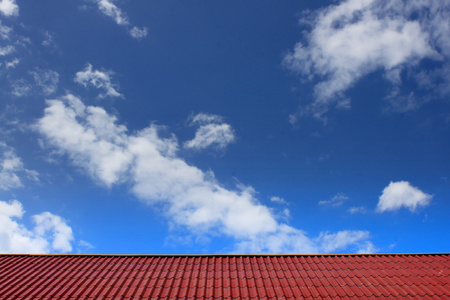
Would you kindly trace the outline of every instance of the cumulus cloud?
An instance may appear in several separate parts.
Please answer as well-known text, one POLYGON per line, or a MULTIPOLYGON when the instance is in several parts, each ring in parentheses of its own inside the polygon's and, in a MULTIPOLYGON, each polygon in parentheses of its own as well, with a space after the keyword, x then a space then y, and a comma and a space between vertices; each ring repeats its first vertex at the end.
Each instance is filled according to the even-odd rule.
POLYGON ((412 213, 420 206, 424 207, 429 205, 433 196, 425 193, 416 187, 412 186, 409 182, 405 181, 399 181, 397 182, 392 182, 386 187, 384 189, 381 196, 379 197, 379 201, 377 207, 378 212, 394 211, 398 210, 403 207, 409 209, 412 213))
POLYGON ((0 12, 4 15, 8 17, 11 16, 17 16, 19 12, 19 8, 15 0, 1 0, 0 3, 0 12))
MULTIPOLYGON (((98 9, 105 15, 113 19, 116 24, 120 26, 131 27, 131 25, 125 13, 118 7, 114 4, 112 0, 93 0, 97 5, 98 9)), ((145 37, 147 34, 147 28, 139 28, 135 26, 128 30, 132 37, 137 39, 145 37)))
POLYGON ((37 171, 25 169, 22 160, 16 155, 14 150, 3 143, 0 143, 0 150, 3 152, 0 159, 0 189, 4 190, 8 190, 24 186, 23 185, 20 175, 24 173, 28 176, 32 176, 32 180, 39 181, 38 176, 40 175, 37 171))
POLYGON ((196 132, 194 139, 191 140, 184 143, 184 148, 199 150, 207 148, 212 146, 219 150, 226 149, 227 145, 235 141, 234 131, 230 125, 223 122, 222 117, 215 115, 201 113, 191 117, 191 126, 200 125, 196 132))
POLYGON ((20 222, 25 212, 21 203, 16 200, 8 202, 0 201, 0 253, 40 253, 63 252, 68 252, 72 251, 72 244, 73 238, 72 229, 67 225, 65 220, 56 215, 46 212, 33 216, 32 219, 35 225, 33 229, 27 229, 25 225, 20 222))
MULTIPOLYGON (((317 241, 308 237, 306 233, 281 222, 275 217, 271 209, 261 203, 255 196, 256 192, 251 187, 240 185, 231 190, 218 183, 211 171, 205 172, 185 162, 178 154, 179 145, 175 136, 171 135, 164 137, 160 136, 166 129, 160 126, 152 125, 138 132, 130 133, 101 107, 85 106, 80 99, 72 95, 67 95, 59 99, 48 100, 44 115, 36 124, 36 128, 44 137, 48 145, 55 147, 59 152, 67 154, 74 164, 86 170, 93 179, 107 186, 127 181, 133 194, 145 203, 161 207, 172 228, 186 229, 197 236, 224 235, 236 240, 235 250, 240 252, 301 253, 310 252, 342 250, 351 244, 367 239, 368 235, 354 234, 348 233, 349 243, 340 241, 338 245, 332 246, 332 241, 327 241, 327 247, 323 246, 324 237, 317 241)), ((209 115, 204 115, 196 118, 204 122, 219 118, 209 115)))
POLYGON ((330 199, 329 200, 325 200, 319 201, 319 205, 325 206, 329 206, 336 207, 340 206, 346 201, 350 198, 344 194, 340 193, 337 194, 330 199))
POLYGON ((84 86, 85 88, 89 84, 96 88, 104 91, 104 93, 99 94, 99 98, 112 97, 122 97, 124 96, 117 91, 115 85, 111 81, 110 75, 112 75, 112 71, 105 71, 105 72, 97 70, 93 70, 92 65, 88 63, 84 71, 77 72, 74 81, 84 86))
MULTIPOLYGON (((295 121, 299 114, 310 113, 319 118, 332 106, 350 108, 350 100, 344 93, 366 75, 378 70, 385 71, 394 86, 401 85, 401 71, 416 66, 422 59, 429 58, 437 60, 448 59, 450 44, 450 31, 448 23, 450 4, 446 1, 360 0, 346 0, 319 10, 301 20, 312 27, 304 36, 304 41, 297 43, 292 51, 285 55, 283 63, 286 67, 301 74, 306 80, 317 81, 314 90, 314 102, 290 118, 295 121), (398 76, 392 76, 395 71, 398 76)), ((390 97, 388 101, 396 101, 396 97, 390 97)))

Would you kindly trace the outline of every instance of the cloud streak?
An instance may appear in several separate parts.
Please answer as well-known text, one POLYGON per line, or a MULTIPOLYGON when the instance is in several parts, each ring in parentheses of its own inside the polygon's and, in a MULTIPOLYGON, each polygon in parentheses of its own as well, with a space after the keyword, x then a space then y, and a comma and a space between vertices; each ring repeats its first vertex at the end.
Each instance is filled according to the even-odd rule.
POLYGON ((330 199, 329 200, 325 200, 319 201, 318 205, 327 206, 338 207, 342 205, 345 201, 349 200, 349 198, 347 195, 340 193, 337 194, 330 199))
POLYGON ((223 235, 235 239, 234 251, 242 252, 275 253, 312 253, 342 249, 368 239, 369 234, 360 234, 356 231, 349 231, 333 248, 329 239, 322 237, 316 240, 309 238, 304 231, 297 229, 277 220, 270 208, 262 204, 255 196, 256 192, 249 186, 238 185, 233 189, 228 189, 219 184, 211 171, 205 172, 185 162, 178 154, 179 145, 175 136, 160 137, 161 133, 167 130, 163 127, 152 125, 140 131, 131 134, 101 107, 85 106, 79 98, 69 94, 59 99, 48 100, 44 115, 36 124, 36 128, 45 138, 48 144, 68 156, 74 164, 87 171, 94 180, 106 186, 127 182, 131 187, 131 192, 144 203, 161 207, 172 228, 186 229, 194 235, 223 235))
POLYGON ((131 25, 125 13, 118 7, 114 4, 112 0, 93 0, 97 5, 100 12, 114 20, 117 25, 122 26, 128 28, 129 33, 132 37, 138 39, 145 37, 147 34, 147 28, 143 27, 144 28, 139 28, 135 26, 131 28, 131 25))

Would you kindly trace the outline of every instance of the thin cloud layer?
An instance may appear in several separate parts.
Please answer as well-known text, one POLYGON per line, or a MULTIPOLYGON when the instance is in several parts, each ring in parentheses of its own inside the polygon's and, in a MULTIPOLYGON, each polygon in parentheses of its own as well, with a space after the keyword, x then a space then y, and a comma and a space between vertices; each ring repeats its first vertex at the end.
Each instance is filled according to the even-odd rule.
POLYGON ((37 68, 36 69, 35 71, 31 71, 30 73, 34 78, 36 85, 40 87, 41 88, 44 95, 48 96, 52 94, 57 91, 59 79, 59 74, 56 72, 52 70, 45 70, 37 68))
POLYGON ((15 0, 1 0, 0 3, 0 12, 4 15, 8 17, 13 16, 17 16, 19 12, 19 8, 15 0))
POLYGON ((140 28, 133 26, 130 30, 131 25, 125 13, 118 7, 114 4, 112 0, 93 0, 97 5, 98 9, 105 15, 109 17, 114 20, 117 25, 122 26, 129 28, 129 32, 132 37, 137 39, 145 37, 147 34, 147 28, 143 27, 144 28, 140 28))
POLYGON ((317 204, 324 206, 329 206, 336 207, 341 206, 344 202, 348 200, 350 198, 346 195, 341 193, 338 193, 338 194, 334 196, 330 199, 329 200, 325 200, 319 201, 319 203, 317 204))
POLYGON ((234 131, 230 125, 223 122, 222 117, 215 115, 201 113, 191 118, 191 126, 200 125, 196 132, 194 139, 191 140, 184 143, 184 148, 192 149, 197 150, 201 150, 209 147, 213 147, 218 150, 222 150, 226 148, 229 144, 235 141, 234 131))
POLYGON ((48 100, 44 115, 36 124, 36 128, 46 139, 48 143, 59 151, 68 155, 74 164, 87 171, 93 179, 107 186, 127 181, 130 185, 132 193, 147 204, 161 206, 172 227, 189 230, 193 235, 223 235, 235 239, 235 251, 243 252, 296 253, 310 253, 342 249, 368 239, 369 234, 360 234, 356 231, 349 231, 333 248, 329 239, 322 238, 315 240, 307 237, 306 233, 277 220, 270 208, 260 203, 251 187, 238 185, 235 189, 227 189, 218 183, 212 172, 204 172, 194 166, 189 165, 177 155, 179 146, 175 136, 161 137, 160 132, 166 130, 160 126, 152 125, 131 135, 124 126, 116 124, 116 118, 109 115, 103 108, 84 105, 81 100, 70 94, 60 99, 48 100))
MULTIPOLYGON (((333 234, 327 233, 323 233, 319 236, 318 240, 322 247, 322 252, 328 253, 331 252, 348 247, 350 245, 357 243, 361 241, 366 241, 370 237, 370 233, 367 231, 352 231, 346 230, 348 231, 341 231, 333 234)), ((365 247, 361 247, 361 251, 365 247)))
POLYGON ((398 210, 403 207, 409 209, 412 213, 419 207, 424 207, 429 205, 433 196, 425 193, 416 187, 412 186, 409 182, 405 181, 399 181, 397 182, 392 182, 386 187, 384 189, 381 196, 379 197, 379 201, 377 207, 378 212, 394 211, 398 210))
MULTIPOLYGON (((350 102, 344 93, 360 79, 370 73, 381 70, 386 72, 386 77, 395 86, 401 85, 401 75, 403 70, 414 67, 424 58, 439 60, 445 55, 449 55, 448 49, 450 42, 448 21, 450 4, 446 1, 426 1, 348 0, 324 8, 302 20, 311 26, 311 30, 305 34, 304 41, 297 43, 292 51, 285 55, 283 63, 288 68, 303 75, 307 80, 319 80, 314 89, 314 102, 290 118, 294 121, 303 113, 310 113, 319 118, 332 106, 340 108, 350 108, 350 102)), ((395 101, 399 93, 395 87, 388 100, 395 101)), ((417 106, 407 102, 408 107, 396 107, 400 110, 411 109, 417 106)))
POLYGON ((25 212, 21 203, 16 200, 8 202, 0 201, 0 253, 41 253, 68 252, 72 251, 72 244, 73 238, 72 229, 67 225, 65 220, 56 215, 46 212, 33 216, 32 219, 35 225, 33 229, 27 229, 25 225, 19 222, 25 212))
POLYGON ((110 74, 111 76, 112 72, 104 72, 97 70, 93 70, 92 65, 88 63, 84 71, 77 72, 74 81, 86 87, 88 84, 93 86, 96 88, 105 91, 99 95, 100 98, 111 97, 122 97, 124 96, 117 91, 114 84, 111 81, 110 74))

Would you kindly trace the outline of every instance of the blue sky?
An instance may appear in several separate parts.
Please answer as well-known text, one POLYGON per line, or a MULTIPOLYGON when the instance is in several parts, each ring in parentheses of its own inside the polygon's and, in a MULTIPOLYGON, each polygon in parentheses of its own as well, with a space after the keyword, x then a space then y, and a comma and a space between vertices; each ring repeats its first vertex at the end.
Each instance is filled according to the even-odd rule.
POLYGON ((447 1, 358 0, 336 1, 145 1, 115 0, 40 1, 0 0, 0 252, 7 253, 306 253, 449 252, 450 171, 450 6, 447 1))

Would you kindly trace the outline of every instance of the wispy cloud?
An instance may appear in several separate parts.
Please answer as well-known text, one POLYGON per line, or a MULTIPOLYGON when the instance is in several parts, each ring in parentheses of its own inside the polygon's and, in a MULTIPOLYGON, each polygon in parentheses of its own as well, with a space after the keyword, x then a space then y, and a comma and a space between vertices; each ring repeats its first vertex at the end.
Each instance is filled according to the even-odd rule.
POLYGON ((129 33, 132 37, 137 39, 145 37, 147 34, 147 28, 143 27, 144 28, 139 28, 131 25, 126 14, 118 7, 115 5, 113 0, 93 0, 97 5, 98 9, 105 15, 109 17, 114 20, 117 25, 122 26, 128 28, 129 33))
POLYGON ((10 39, 10 36, 12 32, 12 28, 4 25, 1 23, 1 19, 0 22, 0 37, 5 40, 6 40, 10 39))
POLYGON ((344 249, 351 245, 354 245, 362 242, 362 244, 358 246, 358 251, 367 250, 367 244, 365 243, 370 236, 370 233, 367 231, 355 231, 345 230, 347 231, 342 231, 335 233, 321 233, 317 240, 321 247, 322 252, 328 253, 333 252, 339 249, 344 249))
POLYGON ((223 122, 223 118, 217 115, 201 113, 194 116, 190 117, 190 126, 200 126, 197 130, 193 139, 184 143, 184 148, 192 149, 197 150, 201 150, 209 147, 213 147, 219 150, 226 149, 227 145, 235 141, 234 131, 230 125, 223 122))
MULTIPOLYGON (((311 29, 304 36, 304 41, 297 43, 292 51, 285 55, 283 63, 288 68, 299 73, 308 80, 319 81, 315 86, 313 103, 291 116, 291 120, 296 120, 298 116, 306 113, 321 118, 331 106, 350 108, 350 99, 345 95, 345 91, 352 87, 360 79, 367 74, 380 70, 390 73, 394 71, 399 75, 391 82, 395 87, 401 84, 401 72, 406 69, 415 67, 424 57, 441 61, 444 54, 448 59, 450 52, 450 31, 447 20, 450 16, 450 4, 446 0, 427 1, 351 0, 346 0, 319 10, 302 19, 304 23, 310 25, 311 29)), ((411 109, 411 102, 407 101, 401 110, 411 109)), ((396 101, 396 97, 389 97, 389 101, 396 101)), ((397 110, 402 104, 396 103, 397 110)), ((387 76, 387 79, 395 77, 387 76)))
POLYGON ((39 181, 38 177, 39 173, 37 171, 25 169, 22 161, 16 154, 13 148, 9 147, 5 143, 0 143, 0 149, 1 153, 0 162, 0 189, 4 190, 8 190, 21 187, 23 186, 22 180, 21 178, 24 174, 28 177, 35 181, 39 181))
MULTIPOLYGON (((160 137, 160 132, 166 130, 162 127, 153 125, 131 135, 124 126, 116 124, 116 118, 108 114, 103 108, 84 105, 81 100, 70 94, 62 98, 47 101, 47 107, 43 116, 36 124, 37 130, 45 137, 48 144, 53 146, 62 153, 66 153, 74 164, 86 170, 93 179, 107 186, 127 181, 130 185, 132 193, 148 205, 160 205, 173 228, 183 228, 198 236, 222 234, 236 240, 235 251, 242 252, 299 253, 340 250, 368 239, 368 234, 361 234, 357 231, 347 231, 344 237, 335 240, 339 243, 333 246, 333 239, 326 238, 327 234, 316 240, 309 238, 306 233, 281 222, 274 216, 270 208, 260 203, 251 187, 239 185, 232 189, 228 189, 219 184, 211 171, 205 172, 188 164, 177 155, 179 146, 175 135, 164 138, 160 137)), ((210 114, 198 118, 204 121, 212 119, 210 114)))
POLYGON ((11 60, 13 61, 5 62, 5 65, 7 69, 12 68, 14 68, 19 64, 20 60, 16 58, 16 59, 11 60))
POLYGON ((330 199, 329 200, 325 200, 319 201, 319 203, 317 204, 324 206, 329 206, 336 207, 341 206, 344 202, 348 200, 350 198, 346 195, 341 193, 338 193, 338 194, 334 196, 330 199))
POLYGON ((15 50, 15 48, 13 46, 9 45, 8 46, 2 47, 0 47, 0 56, 5 56, 10 54, 14 52, 15 50))
POLYGON ((134 38, 138 39, 142 38, 146 36, 148 32, 148 29, 144 27, 143 28, 139 28, 135 26, 134 27, 130 29, 130 35, 134 38))
POLYGON ((15 0, 1 0, 0 3, 0 12, 4 15, 8 17, 13 16, 17 16, 19 12, 19 8, 15 0))
POLYGON ((289 203, 283 198, 276 196, 274 196, 269 199, 272 201, 272 202, 285 205, 289 203))
POLYGON ((361 206, 362 207, 352 207, 348 209, 348 212, 351 214, 356 214, 360 213, 362 214, 367 212, 367 209, 366 208, 361 206))
POLYGON ((20 222, 25 212, 21 203, 16 200, 8 202, 0 201, 0 253, 41 253, 64 252, 68 252, 72 251, 72 246, 73 236, 72 229, 67 225, 66 221, 59 216, 46 212, 32 216, 33 223, 35 224, 33 229, 27 229, 25 225, 20 222))
POLYGON ((381 196, 379 197, 379 201, 377 207, 378 212, 394 211, 398 210, 403 207, 409 209, 412 213, 420 206, 424 207, 429 205, 433 196, 425 193, 416 187, 412 186, 409 182, 405 181, 399 181, 397 182, 392 182, 386 187, 384 189, 381 196))
POLYGON ((105 71, 93 70, 92 65, 88 63, 84 71, 77 72, 74 81, 84 86, 85 88, 89 84, 96 88, 105 91, 99 95, 100 98, 111 97, 123 97, 123 95, 119 93, 116 89, 116 85, 111 82, 111 78, 110 76, 114 73, 111 71, 105 71))
POLYGON ((119 25, 128 25, 129 23, 128 19, 125 15, 112 1, 108 0, 96 0, 96 2, 100 11, 107 16, 111 18, 119 25))
POLYGON ((48 96, 56 92, 56 91, 58 87, 59 78, 59 74, 55 71, 51 70, 47 70, 36 68, 35 71, 30 71, 30 73, 33 77, 36 85, 41 88, 44 95, 48 96))

